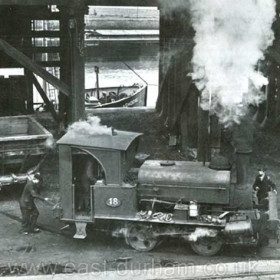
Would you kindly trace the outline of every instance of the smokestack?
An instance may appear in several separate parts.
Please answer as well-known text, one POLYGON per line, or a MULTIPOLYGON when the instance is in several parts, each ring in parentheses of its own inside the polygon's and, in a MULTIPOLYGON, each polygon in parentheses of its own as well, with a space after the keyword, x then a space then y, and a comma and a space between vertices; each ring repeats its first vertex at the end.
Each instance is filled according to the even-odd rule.
POLYGON ((252 186, 253 182, 250 182, 248 174, 250 163, 251 156, 253 149, 253 143, 255 127, 255 124, 253 120, 253 109, 249 108, 248 112, 244 117, 240 119, 240 124, 233 124, 232 143, 235 149, 235 155, 236 177, 236 185, 234 190, 234 194, 232 198, 231 205, 240 209, 251 209, 253 205, 252 204, 252 186))
POLYGON ((248 169, 250 164, 250 160, 253 149, 253 145, 255 126, 253 119, 253 111, 251 107, 245 116, 241 119, 239 124, 234 124, 233 127, 232 143, 235 149, 236 161, 236 173, 237 185, 242 186, 250 183, 248 180, 248 169))
POLYGON ((236 151, 236 173, 237 185, 242 186, 243 186, 250 182, 248 182, 248 166, 249 168, 251 154, 252 152, 248 150, 249 151, 236 151))

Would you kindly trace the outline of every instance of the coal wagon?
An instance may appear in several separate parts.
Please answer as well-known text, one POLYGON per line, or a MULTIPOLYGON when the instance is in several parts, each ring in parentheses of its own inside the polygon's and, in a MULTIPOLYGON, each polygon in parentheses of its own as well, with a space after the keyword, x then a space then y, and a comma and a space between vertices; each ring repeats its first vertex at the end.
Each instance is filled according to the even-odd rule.
POLYGON ((26 181, 26 172, 37 165, 44 157, 53 144, 53 135, 48 131, 31 116, 22 115, 20 116, 9 116, 0 118, 0 187, 11 185, 15 183, 26 181), (16 174, 18 178, 16 179, 10 174, 16 174))

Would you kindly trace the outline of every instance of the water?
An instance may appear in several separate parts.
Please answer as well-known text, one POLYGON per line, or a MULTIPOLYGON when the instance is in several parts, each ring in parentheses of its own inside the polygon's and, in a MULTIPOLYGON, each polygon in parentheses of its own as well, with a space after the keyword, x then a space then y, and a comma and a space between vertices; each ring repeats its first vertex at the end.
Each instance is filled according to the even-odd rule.
MULTIPOLYGON (((102 58, 95 62, 93 61, 85 63, 85 88, 91 88, 96 86, 96 75, 94 71, 94 66, 99 66, 99 86, 102 87, 118 86, 123 85, 127 86, 131 85, 135 83, 140 83, 144 84, 144 82, 131 70, 121 61, 106 61, 106 58, 102 58)), ((147 57, 136 58, 131 60, 131 58, 125 62, 141 77, 148 83, 147 106, 151 107, 155 106, 158 94, 158 61, 157 57, 145 56, 147 57)), ((7 77, 10 75, 23 75, 23 68, 17 68, 9 69, 0 69, 0 75, 7 77)), ((34 101, 39 103, 43 101, 41 97, 34 87, 34 101)), ((38 78, 39 82, 43 85, 42 79, 38 78)))
MULTIPOLYGON (((99 67, 99 86, 102 87, 118 86, 121 85, 127 86, 131 85, 135 83, 140 83, 144 84, 144 82, 131 70, 121 61, 112 61, 108 62, 104 57, 102 60, 86 62, 85 67, 85 88, 92 88, 96 86, 96 75, 94 69, 95 65, 99 67)), ((145 80, 148 84, 147 106, 151 107, 155 106, 158 94, 158 58, 145 57, 144 58, 126 61, 125 63, 137 73, 141 78, 145 80)))

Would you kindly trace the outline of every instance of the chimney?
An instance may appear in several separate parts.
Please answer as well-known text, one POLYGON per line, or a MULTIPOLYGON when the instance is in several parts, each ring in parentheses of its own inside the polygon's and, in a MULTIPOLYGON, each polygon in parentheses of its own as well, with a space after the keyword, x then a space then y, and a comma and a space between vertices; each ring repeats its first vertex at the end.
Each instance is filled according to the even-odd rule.
POLYGON ((253 119, 250 112, 244 116, 241 120, 239 124, 234 124, 233 129, 232 141, 235 149, 236 159, 236 175, 237 185, 242 186, 240 185, 244 185, 252 183, 248 181, 248 170, 250 163, 250 159, 253 149, 253 144, 254 130, 255 128, 253 119))
POLYGON ((237 207, 240 209, 252 209, 253 206, 252 201, 252 186, 253 182, 250 183, 248 173, 250 164, 250 160, 253 149, 253 144, 254 130, 255 128, 253 120, 252 115, 249 113, 242 118, 239 124, 234 124, 233 129, 232 139, 232 143, 235 149, 236 161, 236 185, 234 189, 234 194, 231 201, 232 206, 237 207))

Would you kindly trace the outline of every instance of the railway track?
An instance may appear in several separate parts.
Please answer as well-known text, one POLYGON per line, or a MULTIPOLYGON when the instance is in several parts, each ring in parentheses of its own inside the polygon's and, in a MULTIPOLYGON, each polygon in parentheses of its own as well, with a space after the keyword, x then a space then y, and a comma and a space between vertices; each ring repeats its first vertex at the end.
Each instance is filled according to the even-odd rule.
MULTIPOLYGON (((100 273, 86 273, 80 274, 76 273, 68 274, 59 274, 27 276, 21 276, 21 280, 46 280, 50 279, 54 280, 58 279, 62 280, 66 279, 75 280, 92 279, 105 280, 132 280, 130 279, 139 280, 184 280, 197 279, 202 280, 207 279, 216 280, 214 279, 232 280, 236 279, 251 280, 273 280, 280 279, 280 271, 276 272, 265 272, 249 273, 251 272, 238 274, 237 273, 231 274, 224 273, 223 275, 214 275, 210 276, 205 274, 206 273, 201 272, 196 275, 185 275, 176 270, 172 275, 169 268, 159 270, 158 268, 156 271, 108 271, 100 273)), ((5 276, 6 280, 11 280, 15 277, 6 277, 5 276)))
MULTIPOLYGON (((93 272, 86 274, 80 274, 76 273, 70 274, 66 274, 48 275, 46 274, 41 277, 40 275, 32 276, 21 276, 21 280, 46 279, 86 279, 115 280, 122 279, 131 280, 131 279, 138 280, 146 279, 153 280, 173 280, 177 279, 179 280, 202 279, 221 279, 225 280, 240 279, 246 280, 257 279, 280 279, 280 259, 275 259, 255 261, 248 260, 240 262, 208 264, 185 266, 176 266, 176 265, 169 267, 156 267, 149 269, 138 270, 106 271, 97 273, 93 272)), ((42 225, 38 226, 44 231, 60 235, 72 239, 72 235, 68 232, 42 225)), ((4 211, 0 211, 0 214, 6 216, 6 217, 15 221, 20 222, 21 220, 18 216, 4 211)), ((5 279, 9 279, 8 275, 5 279)))

